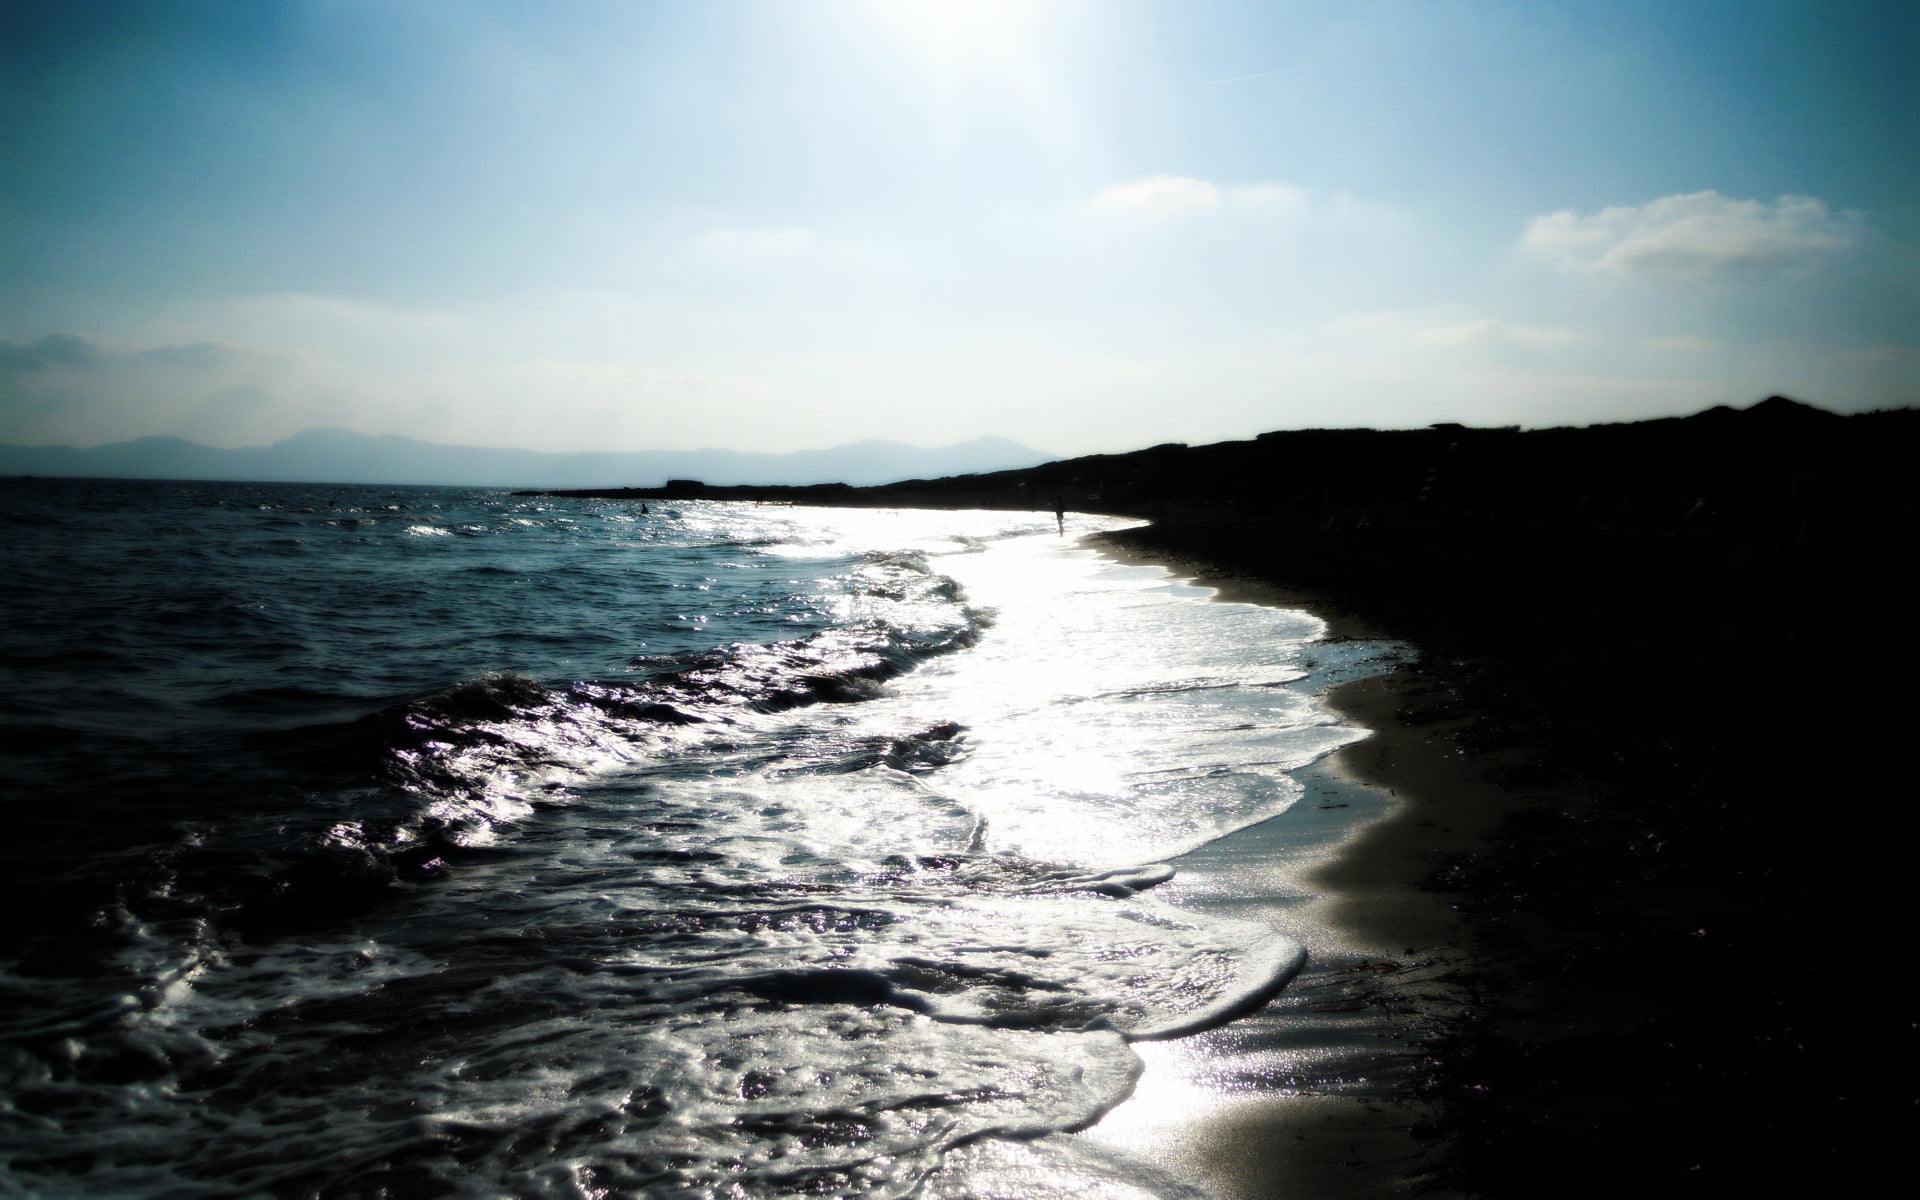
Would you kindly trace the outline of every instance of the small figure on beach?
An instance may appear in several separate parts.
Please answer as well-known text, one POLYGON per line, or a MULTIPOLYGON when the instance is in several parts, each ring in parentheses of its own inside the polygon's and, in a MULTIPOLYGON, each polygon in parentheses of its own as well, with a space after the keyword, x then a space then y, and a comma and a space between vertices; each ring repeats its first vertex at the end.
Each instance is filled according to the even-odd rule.
POLYGON ((1054 506, 1059 535, 1064 535, 1064 501, 1060 496, 1056 495, 1054 499, 1054 506))

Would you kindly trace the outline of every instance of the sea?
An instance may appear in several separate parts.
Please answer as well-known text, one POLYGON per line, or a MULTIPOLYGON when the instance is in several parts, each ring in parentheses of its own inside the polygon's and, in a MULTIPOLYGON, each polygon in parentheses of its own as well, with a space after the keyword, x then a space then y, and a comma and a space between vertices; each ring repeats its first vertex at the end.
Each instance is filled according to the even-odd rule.
POLYGON ((1144 1044, 1213 1030, 1264 1007, 1300 969, 1309 948, 1271 926, 1169 900, 1179 858, 1293 809, 1312 765, 1361 736, 1320 701, 1330 673, 1358 670, 1309 613, 1225 602, 1154 567, 1119 565, 1078 542, 1125 519, 1045 512, 824 509, 741 503, 554 498, 473 489, 0 479, 0 898, 0 1195, 102 1197, 1185 1197, 1199 1193, 1075 1132, 1096 1123, 1135 1089, 1144 1044))

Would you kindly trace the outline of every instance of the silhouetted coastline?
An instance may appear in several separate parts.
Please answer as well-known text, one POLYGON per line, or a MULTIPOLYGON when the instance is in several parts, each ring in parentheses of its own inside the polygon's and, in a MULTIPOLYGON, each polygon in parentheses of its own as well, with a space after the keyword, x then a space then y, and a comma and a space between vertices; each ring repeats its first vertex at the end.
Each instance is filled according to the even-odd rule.
MULTIPOLYGON (((747 489, 688 486, 613 494, 825 504, 1048 508, 1061 495, 1069 508, 1152 516, 1153 524, 1105 537, 1110 547, 1215 582, 1252 582, 1279 598, 1413 642, 1423 657, 1374 691, 1369 711, 1391 714, 1403 740, 1425 733, 1500 797, 1491 838, 1394 868, 1464 917, 1462 1007, 1433 1048, 1421 1090, 1441 1115, 1419 1135, 1449 1139, 1452 1188, 1487 1196, 1785 1192, 1868 1181, 1903 1145, 1913 1114, 1911 1002, 1892 976, 1910 941, 1911 771, 1902 759, 1917 643, 1898 577, 1920 544, 1913 485, 1920 412, 1900 410, 1843 417, 1775 397, 1747 409, 1576 430, 1297 431, 1201 448, 1172 445, 988 475, 865 488, 747 489)), ((1386 766, 1375 777, 1417 799, 1427 779, 1386 766)))

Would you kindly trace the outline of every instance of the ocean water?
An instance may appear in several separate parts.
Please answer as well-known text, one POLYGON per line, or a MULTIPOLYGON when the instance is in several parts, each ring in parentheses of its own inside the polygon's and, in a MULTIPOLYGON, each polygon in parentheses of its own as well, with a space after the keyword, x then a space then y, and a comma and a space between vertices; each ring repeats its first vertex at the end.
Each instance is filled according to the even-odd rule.
POLYGON ((1185 1188, 1067 1134, 1125 1100, 1140 1070, 1134 1044, 1214 1027, 1263 1004, 1301 967, 1303 948, 1264 925, 1188 912, 1155 898, 1171 858, 1285 811, 1301 797, 1295 773, 1360 735, 1316 704, 1311 662, 1323 625, 1302 612, 1206 602, 1207 592, 1076 549, 1072 535, 1125 522, 1041 513, 877 511, 532 498, 475 490, 1 480, 0 773, 6 918, 0 944, 0 1193, 98 1196, 1182 1196, 1185 1188))

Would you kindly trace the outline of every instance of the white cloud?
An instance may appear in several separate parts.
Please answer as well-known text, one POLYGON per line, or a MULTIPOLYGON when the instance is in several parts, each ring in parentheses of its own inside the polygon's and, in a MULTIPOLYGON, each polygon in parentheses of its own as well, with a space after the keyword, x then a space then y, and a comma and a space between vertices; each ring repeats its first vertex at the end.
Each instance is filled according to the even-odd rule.
POLYGON ((1244 211, 1258 211, 1289 215, 1305 214, 1311 207, 1310 193, 1304 188, 1278 182, 1264 182, 1234 187, 1227 194, 1233 209, 1244 211))
POLYGON ((1220 207, 1222 198, 1219 187, 1207 181, 1184 176, 1152 175, 1129 183, 1111 186, 1099 192, 1094 202, 1100 208, 1144 215, 1156 218, 1180 217, 1214 211, 1220 207))
POLYGON ((1479 318, 1450 325, 1420 329, 1412 338, 1415 345, 1470 348, 1505 347, 1547 348, 1570 346, 1586 340, 1571 330, 1538 328, 1511 324, 1494 318, 1479 318))
POLYGON ((1586 216, 1566 209, 1532 220, 1520 240, 1521 247, 1575 268, 1620 275, 1686 279, 1742 272, 1802 269, 1849 248, 1859 240, 1863 220, 1857 212, 1832 213, 1822 201, 1808 196, 1784 195, 1771 203, 1728 198, 1712 190, 1660 198, 1640 206, 1612 206, 1586 216))

